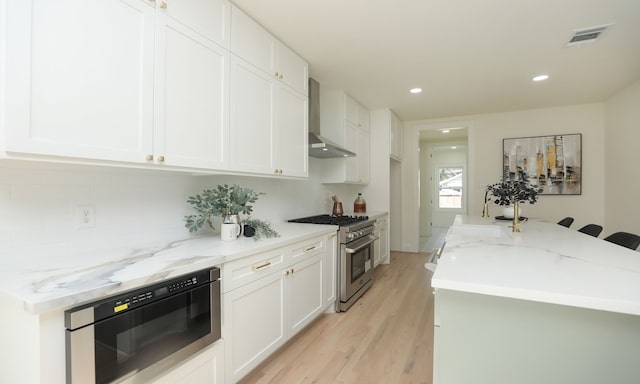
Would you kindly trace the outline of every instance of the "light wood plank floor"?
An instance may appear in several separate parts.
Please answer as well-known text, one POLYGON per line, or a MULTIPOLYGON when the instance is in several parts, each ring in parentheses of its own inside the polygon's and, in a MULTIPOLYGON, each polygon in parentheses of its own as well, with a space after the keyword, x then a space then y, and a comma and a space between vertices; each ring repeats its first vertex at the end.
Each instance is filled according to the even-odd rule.
POLYGON ((432 383, 433 331, 433 295, 430 286, 431 273, 423 267, 429 254, 391 252, 391 264, 377 266, 375 284, 345 313, 325 313, 242 380, 242 384, 257 383, 287 384, 294 383, 341 383, 345 384, 374 383, 432 383))

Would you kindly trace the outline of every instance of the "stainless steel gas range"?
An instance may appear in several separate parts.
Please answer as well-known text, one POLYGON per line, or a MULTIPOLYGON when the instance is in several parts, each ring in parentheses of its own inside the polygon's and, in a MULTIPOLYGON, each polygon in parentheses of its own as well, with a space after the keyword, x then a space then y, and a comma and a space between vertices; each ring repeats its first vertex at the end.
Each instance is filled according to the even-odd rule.
POLYGON ((366 216, 342 216, 319 215, 292 220, 288 222, 333 225, 339 226, 338 235, 338 269, 337 273, 339 298, 336 303, 336 312, 345 311, 349 308, 374 284, 374 263, 373 248, 376 238, 373 234, 375 227, 375 220, 371 220, 366 216))

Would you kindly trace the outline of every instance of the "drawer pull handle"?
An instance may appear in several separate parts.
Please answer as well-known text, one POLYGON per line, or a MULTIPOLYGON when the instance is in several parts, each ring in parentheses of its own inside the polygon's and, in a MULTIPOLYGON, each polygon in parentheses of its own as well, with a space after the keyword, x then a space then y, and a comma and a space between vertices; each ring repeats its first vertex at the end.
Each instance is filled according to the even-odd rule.
POLYGON ((267 267, 271 265, 271 263, 270 261, 266 261, 262 264, 258 265, 253 265, 252 268, 253 271, 256 271, 263 268, 267 267))
POLYGON ((308 252, 315 249, 316 247, 317 246, 313 246, 309 247, 303 250, 303 252, 308 252))

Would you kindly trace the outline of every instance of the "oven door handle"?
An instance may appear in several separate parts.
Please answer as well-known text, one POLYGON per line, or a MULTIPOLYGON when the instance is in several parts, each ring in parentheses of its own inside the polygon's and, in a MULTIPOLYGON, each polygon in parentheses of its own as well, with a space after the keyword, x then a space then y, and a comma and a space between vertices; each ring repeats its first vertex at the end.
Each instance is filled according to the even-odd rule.
POLYGON ((356 248, 352 248, 349 244, 345 249, 346 253, 352 254, 357 252, 373 243, 375 241, 379 239, 379 237, 371 235, 368 238, 364 239, 364 243, 361 242, 363 241, 358 240, 354 246, 356 248))

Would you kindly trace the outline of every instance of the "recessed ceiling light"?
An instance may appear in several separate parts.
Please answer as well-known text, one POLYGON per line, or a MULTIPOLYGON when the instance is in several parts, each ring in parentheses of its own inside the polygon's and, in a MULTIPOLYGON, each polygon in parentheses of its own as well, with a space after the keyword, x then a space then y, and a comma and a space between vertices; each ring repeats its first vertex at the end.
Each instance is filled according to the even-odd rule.
POLYGON ((452 146, 451 149, 457 149, 457 147, 456 146, 452 146))
POLYGON ((536 82, 547 80, 549 77, 549 75, 543 74, 542 75, 538 75, 532 78, 533 81, 536 82))
POLYGON ((415 87, 417 88, 411 88, 409 92, 413 94, 418 94, 422 92, 423 91, 422 88, 415 87))
POLYGON ((449 129, 444 129, 440 132, 447 134, 445 133, 448 133, 451 131, 449 129))

